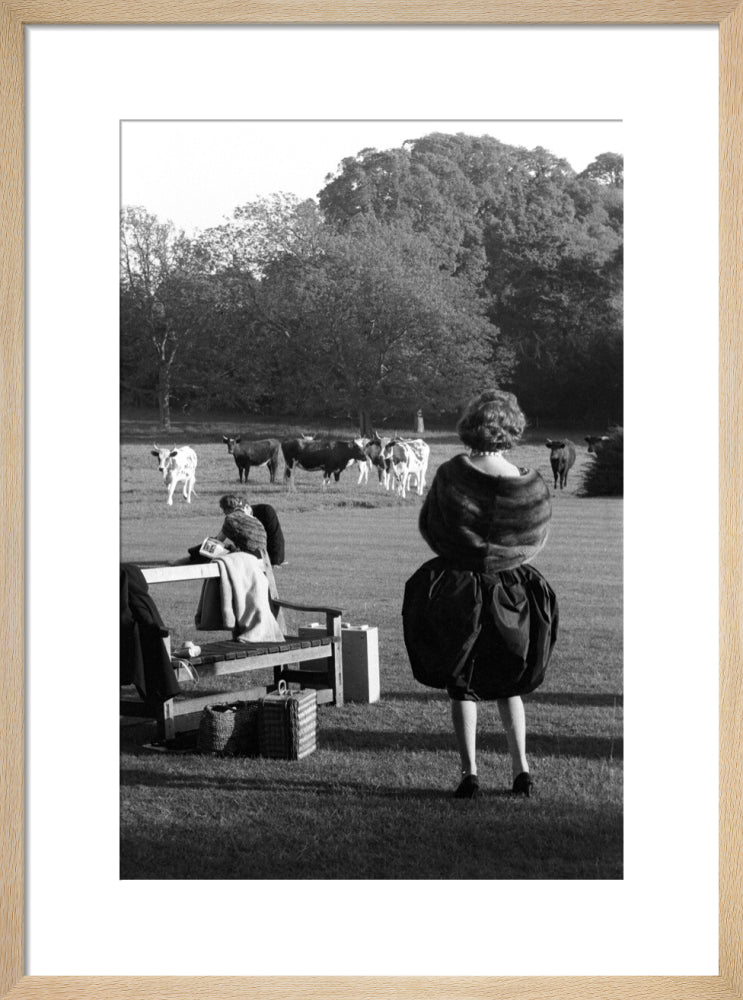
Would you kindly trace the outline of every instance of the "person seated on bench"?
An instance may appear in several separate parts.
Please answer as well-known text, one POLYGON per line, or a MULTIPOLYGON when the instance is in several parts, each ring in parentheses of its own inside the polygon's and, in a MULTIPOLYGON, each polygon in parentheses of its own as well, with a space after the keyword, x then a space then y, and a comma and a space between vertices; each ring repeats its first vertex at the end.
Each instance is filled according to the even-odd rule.
MULTIPOLYGON (((245 498, 230 493, 220 498, 220 508, 226 516, 220 531, 214 538, 221 542, 226 542, 227 549, 248 552, 260 557, 264 551, 272 568, 285 564, 285 541, 276 510, 270 504, 257 504, 252 508, 245 498)), ((175 564, 211 561, 209 556, 200 554, 200 545, 188 548, 189 556, 182 560, 177 560, 175 564)))
POLYGON ((220 541, 228 541, 239 551, 243 551, 258 555, 265 550, 273 567, 284 562, 285 547, 283 533, 275 509, 268 504, 250 505, 246 499, 235 494, 228 494, 221 497, 219 503, 225 518, 221 530, 215 537, 220 541))

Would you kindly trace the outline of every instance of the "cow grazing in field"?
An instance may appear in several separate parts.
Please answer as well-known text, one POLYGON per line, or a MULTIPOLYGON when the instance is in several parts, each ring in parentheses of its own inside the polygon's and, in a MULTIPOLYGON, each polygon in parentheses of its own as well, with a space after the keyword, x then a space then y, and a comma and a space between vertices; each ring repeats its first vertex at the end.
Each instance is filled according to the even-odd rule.
POLYGON ((586 451, 590 454, 596 454, 603 443, 609 440, 609 438, 606 434, 602 436, 586 436, 585 440, 588 446, 586 451))
POLYGON ((576 453, 574 444, 568 440, 553 440, 547 439, 546 445, 550 450, 550 463, 554 478, 554 488, 557 489, 558 483, 561 490, 566 486, 569 471, 575 463, 576 453))
POLYGON ((190 446, 184 446, 172 449, 162 449, 155 444, 151 453, 157 456, 159 461, 159 470, 163 472, 164 481, 168 492, 167 499, 168 505, 172 505, 174 492, 178 485, 182 484, 184 498, 189 504, 194 490, 197 459, 195 451, 190 446))
POLYGON ((430 451, 429 445, 421 439, 408 440, 394 439, 386 445, 383 451, 383 458, 387 475, 386 484, 388 489, 392 486, 404 498, 411 487, 414 478, 417 495, 422 496, 426 481, 426 475, 430 451))
POLYGON ((271 483, 275 482, 279 464, 280 448, 280 442, 276 439, 263 439, 242 443, 240 434, 232 437, 223 436, 223 440, 227 445, 228 453, 233 455, 238 471, 239 481, 247 483, 251 467, 267 466, 271 483))
POLYGON ((366 460, 365 451, 357 441, 327 440, 317 440, 298 438, 293 438, 282 441, 281 446, 285 464, 284 478, 288 488, 296 490, 296 485, 294 472, 296 468, 312 471, 323 470, 323 490, 327 487, 331 474, 337 483, 341 472, 353 462, 366 460))

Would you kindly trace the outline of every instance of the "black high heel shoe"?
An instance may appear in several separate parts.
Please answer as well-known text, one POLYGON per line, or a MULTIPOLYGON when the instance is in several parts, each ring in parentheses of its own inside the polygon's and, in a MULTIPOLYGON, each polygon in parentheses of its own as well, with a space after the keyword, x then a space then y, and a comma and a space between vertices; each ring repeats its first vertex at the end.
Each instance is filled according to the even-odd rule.
POLYGON ((522 795, 529 797, 533 786, 533 782, 530 776, 529 772, 521 772, 514 780, 512 788, 512 794, 518 795, 522 795))
POLYGON ((479 795, 479 783, 477 775, 467 775, 461 782, 454 793, 454 798, 467 799, 476 799, 479 795))

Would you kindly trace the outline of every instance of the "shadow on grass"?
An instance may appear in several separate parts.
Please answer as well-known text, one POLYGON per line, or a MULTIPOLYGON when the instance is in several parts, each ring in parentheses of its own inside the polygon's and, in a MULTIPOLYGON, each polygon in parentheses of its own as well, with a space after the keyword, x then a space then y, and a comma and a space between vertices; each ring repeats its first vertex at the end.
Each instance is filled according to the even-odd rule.
MULTIPOLYGON (((537 703, 570 706, 613 707, 623 707, 623 694, 582 692, 545 692, 538 691, 523 696, 525 703, 533 702, 537 703)), ((381 701, 434 702, 449 699, 443 690, 428 693, 424 691, 384 691, 381 701)))
POLYGON ((536 703, 569 706, 614 707, 623 707, 623 694, 579 692, 543 692, 537 691, 523 697, 525 703, 532 702, 536 703))
MULTIPOLYGON (((385 752, 392 750, 425 751, 453 751, 455 747, 454 732, 392 731, 368 731, 351 728, 339 728, 323 726, 320 747, 325 750, 360 750, 385 752)), ((623 739, 619 737, 608 737, 533 733, 529 732, 528 737, 529 754, 536 756, 580 757, 590 759, 623 759, 623 739)), ((507 754, 508 748, 504 733, 484 731, 478 734, 478 750, 507 754)))
MULTIPOLYGON (((330 751, 368 751, 384 753, 394 751, 455 752, 455 741, 453 731, 434 732, 367 730, 323 726, 319 749, 330 751)), ((529 753, 534 756, 549 757, 577 757, 592 760, 623 760, 623 738, 611 737, 529 733, 529 753)), ((484 752, 508 753, 506 738, 502 732, 483 732, 478 735, 478 749, 484 752)), ((132 731, 126 736, 122 733, 120 750, 133 757, 153 756, 153 751, 141 745, 142 731, 132 731)))
POLYGON ((279 795, 271 781, 233 782, 229 813, 223 812, 217 825, 211 815, 191 815, 187 835, 180 837, 175 850, 169 826, 123 829, 120 844, 120 878, 125 879, 411 879, 504 879, 611 879, 622 878, 622 825, 619 807, 554 809, 536 799, 514 801, 507 805, 504 794, 485 792, 477 802, 454 800, 450 792, 379 790, 383 796, 354 794, 355 788, 342 783, 331 787, 327 796, 317 795, 318 785, 308 789, 302 781, 286 785, 286 795, 279 795), (281 821, 289 797, 304 799, 302 824, 281 821), (400 853, 390 847, 396 841, 403 841, 411 823, 421 831, 412 850, 400 853), (244 810, 235 809, 234 792, 246 795, 244 810), (327 833, 330 816, 334 833, 327 833))
MULTIPOLYGON (((456 800, 452 795, 453 787, 445 786, 438 788, 418 788, 400 785, 390 786, 377 786, 368 782, 342 780, 328 781, 320 779, 282 777, 278 779, 266 777, 248 776, 241 778, 230 778, 220 774, 218 781, 219 792, 262 792, 273 796, 284 793, 307 793, 312 795, 340 797, 357 796, 366 800, 377 800, 449 802, 456 808, 477 806, 475 802, 456 800)), ((136 787, 145 785, 151 788, 166 788, 174 790, 214 791, 215 778, 210 776, 155 774, 148 770, 137 768, 124 768, 121 772, 121 787, 136 787)), ((528 801, 512 794, 507 787, 501 789, 483 788, 480 799, 504 798, 515 803, 528 801)))
POLYGON ((392 691, 386 690, 382 692, 381 699, 382 702, 398 701, 433 703, 444 701, 449 701, 445 691, 432 689, 429 691, 392 691))

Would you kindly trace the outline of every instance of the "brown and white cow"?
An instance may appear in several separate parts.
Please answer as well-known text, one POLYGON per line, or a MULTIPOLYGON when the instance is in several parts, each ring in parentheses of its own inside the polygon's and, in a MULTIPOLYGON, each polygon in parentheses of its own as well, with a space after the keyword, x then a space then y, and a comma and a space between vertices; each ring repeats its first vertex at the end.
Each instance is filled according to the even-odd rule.
POLYGON ((354 462, 365 461, 366 457, 364 450, 357 441, 329 440, 317 440, 302 438, 293 438, 280 442, 285 464, 284 478, 288 489, 296 491, 295 469, 299 468, 309 471, 323 471, 322 488, 326 488, 332 474, 337 483, 341 472, 354 462))
POLYGON ((383 457, 387 478, 386 483, 388 490, 390 486, 404 498, 411 487, 414 478, 417 495, 422 496, 426 483, 426 475, 430 453, 430 446, 422 439, 405 440, 397 438, 389 442, 383 450, 383 457))

